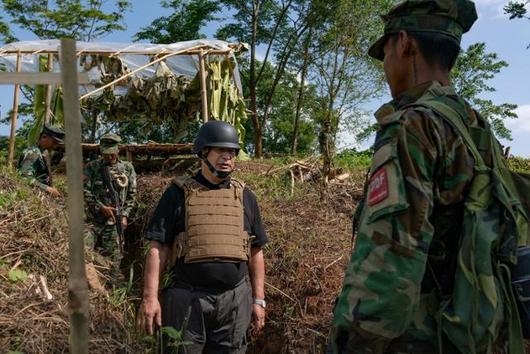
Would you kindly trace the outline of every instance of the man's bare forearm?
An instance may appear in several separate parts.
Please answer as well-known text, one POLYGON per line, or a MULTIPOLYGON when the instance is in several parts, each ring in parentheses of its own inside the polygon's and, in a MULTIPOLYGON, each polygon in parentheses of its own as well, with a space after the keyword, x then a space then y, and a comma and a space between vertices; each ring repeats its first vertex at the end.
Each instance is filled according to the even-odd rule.
POLYGON ((157 297, 158 293, 160 274, 164 269, 166 262, 169 248, 157 241, 150 241, 150 248, 146 257, 144 276, 144 289, 143 294, 144 298, 157 297))
POLYGON ((253 297, 257 299, 265 299, 264 287, 265 271, 265 267, 263 253, 262 249, 258 247, 253 247, 251 250, 251 257, 249 263, 249 270, 252 289, 253 297))

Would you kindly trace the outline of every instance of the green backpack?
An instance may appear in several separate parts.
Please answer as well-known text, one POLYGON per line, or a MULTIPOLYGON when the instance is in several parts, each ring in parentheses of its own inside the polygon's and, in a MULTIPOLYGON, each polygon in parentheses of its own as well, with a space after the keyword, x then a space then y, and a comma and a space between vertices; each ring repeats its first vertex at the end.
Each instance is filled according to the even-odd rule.
POLYGON ((527 249, 530 232, 529 222, 530 204, 530 175, 511 172, 508 168, 500 146, 485 120, 478 116, 481 127, 467 126, 468 115, 464 101, 455 96, 439 96, 414 102, 408 107, 423 107, 431 110, 443 117, 463 140, 475 161, 475 173, 465 200, 463 221, 459 243, 453 288, 448 298, 442 299, 437 315, 439 333, 440 353, 444 352, 441 339, 444 334, 462 353, 491 353, 498 348, 509 354, 521 354, 525 353, 521 325, 528 327, 530 322, 523 318, 530 308, 530 269, 523 269, 523 275, 517 273, 518 281, 522 279, 527 291, 525 296, 524 286, 512 287, 513 268, 517 266, 518 252, 527 249))

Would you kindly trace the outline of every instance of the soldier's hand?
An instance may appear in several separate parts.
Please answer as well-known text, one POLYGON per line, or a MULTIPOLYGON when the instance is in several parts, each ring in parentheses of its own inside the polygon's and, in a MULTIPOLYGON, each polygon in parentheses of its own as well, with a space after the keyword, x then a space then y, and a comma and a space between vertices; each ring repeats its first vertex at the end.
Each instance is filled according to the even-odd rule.
POLYGON ((161 307, 157 297, 153 297, 151 298, 144 298, 140 306, 138 321, 138 326, 144 329, 148 335, 152 335, 154 332, 154 327, 155 325, 159 327, 162 325, 161 316, 161 307))
POLYGON ((100 208, 100 212, 108 219, 111 218, 115 223, 115 208, 114 208, 110 206, 106 206, 102 205, 100 208))
POLYGON ((259 305, 255 304, 253 304, 252 311, 253 311, 252 316, 252 328, 251 332, 253 336, 255 336, 259 334, 262 330, 265 324, 265 309, 259 305))
POLYGON ((124 230, 128 227, 128 221, 127 217, 123 216, 125 217, 122 217, 122 226, 124 230))
POLYGON ((61 193, 55 188, 50 186, 46 188, 46 192, 50 194, 54 197, 62 197, 61 193))

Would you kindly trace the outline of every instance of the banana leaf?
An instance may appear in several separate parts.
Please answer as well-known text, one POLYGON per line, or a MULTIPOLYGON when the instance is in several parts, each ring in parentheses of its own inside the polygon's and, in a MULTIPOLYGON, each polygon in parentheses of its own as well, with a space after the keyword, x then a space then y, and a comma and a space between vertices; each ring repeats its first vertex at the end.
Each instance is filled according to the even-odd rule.
MULTIPOLYGON (((35 118, 28 135, 28 140, 31 144, 35 144, 37 141, 44 125, 46 104, 45 102, 46 98, 46 85, 36 85, 35 89, 33 106, 34 108, 34 116, 35 118)), ((51 98, 50 107, 51 114, 50 119, 50 123, 62 127, 64 124, 64 116, 62 92, 62 87, 50 87, 53 90, 51 98)), ((47 64, 48 60, 46 56, 39 56, 39 72, 47 72, 47 64)))

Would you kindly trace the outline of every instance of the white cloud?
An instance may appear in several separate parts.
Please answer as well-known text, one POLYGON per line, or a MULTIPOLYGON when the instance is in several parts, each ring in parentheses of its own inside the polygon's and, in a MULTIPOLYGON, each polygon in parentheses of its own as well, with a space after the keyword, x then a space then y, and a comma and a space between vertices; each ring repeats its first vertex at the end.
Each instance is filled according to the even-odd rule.
POLYGON ((530 104, 526 104, 524 105, 520 105, 515 111, 519 118, 513 119, 509 119, 506 121, 506 125, 513 133, 530 132, 530 104))
POLYGON ((497 19, 502 18, 506 20, 507 16, 504 12, 503 7, 509 2, 506 0, 478 0, 474 1, 476 6, 477 12, 479 16, 479 20, 482 19, 497 19))
POLYGON ((495 5, 507 3, 507 1, 505 0, 475 0, 474 2, 476 6, 477 9, 484 9, 493 7, 497 7, 495 5))

